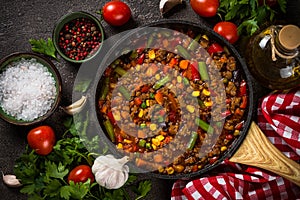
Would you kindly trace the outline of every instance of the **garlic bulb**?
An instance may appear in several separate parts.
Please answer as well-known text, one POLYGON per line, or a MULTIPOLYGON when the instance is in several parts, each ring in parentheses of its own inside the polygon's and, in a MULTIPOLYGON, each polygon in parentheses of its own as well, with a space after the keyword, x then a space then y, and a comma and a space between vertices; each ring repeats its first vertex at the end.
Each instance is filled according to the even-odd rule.
POLYGON ((15 175, 4 175, 2 171, 3 182, 8 186, 11 187, 18 187, 22 186, 22 185, 19 180, 20 179, 17 179, 15 175))
POLYGON ((82 96, 81 98, 72 104, 66 107, 63 107, 63 109, 67 114, 72 115, 73 115, 80 112, 83 108, 85 105, 87 101, 87 97, 86 96, 82 96))
POLYGON ((129 161, 129 157, 126 156, 120 159, 116 159, 114 156, 109 154, 110 155, 101 156, 97 157, 92 167, 92 172, 94 173, 96 181, 98 184, 108 189, 117 189, 123 186, 127 180, 129 176, 129 167, 125 164, 129 161))

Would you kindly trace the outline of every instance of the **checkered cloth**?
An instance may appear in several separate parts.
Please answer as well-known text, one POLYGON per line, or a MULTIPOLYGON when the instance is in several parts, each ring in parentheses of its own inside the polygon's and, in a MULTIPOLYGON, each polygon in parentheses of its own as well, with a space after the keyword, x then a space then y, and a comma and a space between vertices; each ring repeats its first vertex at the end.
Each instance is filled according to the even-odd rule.
MULTIPOLYGON (((214 199, 288 199, 300 199, 300 187, 281 177, 273 173, 257 168, 245 165, 233 163, 226 160, 214 170, 195 179, 187 181, 181 180, 176 181, 173 186, 171 196, 171 200, 214 199)), ((258 111, 258 116, 257 120, 259 126, 271 142, 286 156, 299 163, 300 161, 300 87, 286 91, 278 91, 267 96, 261 99, 258 111)))

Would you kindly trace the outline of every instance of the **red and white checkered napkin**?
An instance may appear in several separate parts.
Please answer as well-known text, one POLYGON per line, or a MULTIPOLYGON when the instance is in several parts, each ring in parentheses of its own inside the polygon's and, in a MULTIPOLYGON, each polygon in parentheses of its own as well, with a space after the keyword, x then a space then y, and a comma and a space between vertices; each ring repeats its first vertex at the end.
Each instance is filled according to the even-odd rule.
MULTIPOLYGON (((300 199, 300 187, 281 177, 270 172, 257 168, 245 165, 233 163, 226 159, 222 164, 212 171, 194 180, 187 181, 179 180, 174 183, 171 195, 171 200, 200 199, 277 199, 300 199)), ((260 105, 258 109, 258 125, 273 144, 288 157, 300 163, 300 88, 296 88, 291 90, 276 92, 265 97, 260 101, 260 105)))

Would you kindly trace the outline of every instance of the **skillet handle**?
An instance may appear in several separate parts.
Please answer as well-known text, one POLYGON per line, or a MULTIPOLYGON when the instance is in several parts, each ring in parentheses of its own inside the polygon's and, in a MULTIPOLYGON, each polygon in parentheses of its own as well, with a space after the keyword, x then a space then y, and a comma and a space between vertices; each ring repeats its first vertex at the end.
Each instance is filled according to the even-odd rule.
POLYGON ((248 133, 246 137, 241 145, 233 156, 229 160, 229 161, 258 167, 272 172, 277 174, 285 178, 299 186, 300 186, 300 165, 294 161, 288 158, 277 149, 268 139, 254 121, 252 123, 248 133))

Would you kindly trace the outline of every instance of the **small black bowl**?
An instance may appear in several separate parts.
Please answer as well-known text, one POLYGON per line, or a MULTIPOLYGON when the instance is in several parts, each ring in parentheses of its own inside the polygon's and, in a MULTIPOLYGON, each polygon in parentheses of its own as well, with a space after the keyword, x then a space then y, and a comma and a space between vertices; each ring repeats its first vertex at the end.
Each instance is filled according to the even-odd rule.
MULTIPOLYGON (((1 60, 0 63, 0 74, 1 74, 8 68, 10 64, 21 61, 23 59, 28 60, 35 59, 35 62, 39 63, 46 67, 52 76, 54 78, 56 91, 54 101, 51 106, 51 107, 45 114, 34 119, 29 121, 20 119, 15 118, 17 117, 12 116, 4 111, 1 104, 0 105, 0 117, 4 120, 12 124, 17 125, 31 125, 36 124, 45 120, 53 114, 57 108, 59 104, 61 99, 62 83, 61 77, 58 71, 53 63, 48 59, 38 54, 32 53, 21 53, 17 52, 9 55, 1 60)), ((2 102, 1 97, 0 95, 0 102, 2 102)), ((33 81, 36 77, 32 77, 33 81)))

